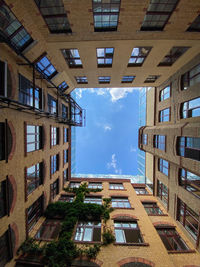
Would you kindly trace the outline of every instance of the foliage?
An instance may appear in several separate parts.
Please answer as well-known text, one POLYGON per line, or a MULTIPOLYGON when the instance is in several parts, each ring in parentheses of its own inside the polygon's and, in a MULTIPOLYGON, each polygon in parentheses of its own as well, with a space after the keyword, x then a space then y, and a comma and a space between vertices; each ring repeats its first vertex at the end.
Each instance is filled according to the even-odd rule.
POLYGON ((105 246, 110 244, 114 242, 115 242, 115 236, 113 234, 112 230, 108 229, 105 229, 102 235, 103 239, 103 245, 105 245, 105 246))
POLYGON ((24 241, 18 249, 17 251, 17 255, 19 255, 20 251, 23 254, 28 253, 35 254, 39 253, 38 254, 43 252, 44 248, 44 245, 42 248, 39 244, 34 238, 30 238, 30 236, 28 239, 24 241))

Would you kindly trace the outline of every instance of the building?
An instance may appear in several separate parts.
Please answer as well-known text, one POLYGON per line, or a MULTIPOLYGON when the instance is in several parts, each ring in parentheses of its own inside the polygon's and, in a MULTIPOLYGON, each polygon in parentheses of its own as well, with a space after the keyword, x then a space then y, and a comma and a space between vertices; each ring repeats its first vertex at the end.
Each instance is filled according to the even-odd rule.
MULTIPOLYGON (((146 120, 139 132, 139 146, 141 150, 142 167, 141 174, 146 177, 149 190, 153 188, 153 195, 137 196, 130 183, 122 180, 127 191, 122 191, 130 200, 136 210, 129 210, 134 222, 138 218, 138 224, 141 232, 145 233, 144 242, 150 245, 131 247, 117 247, 122 253, 115 262, 119 266, 127 267, 129 262, 122 261, 130 254, 129 258, 137 256, 139 262, 153 266, 166 259, 163 266, 183 266, 199 264, 200 211, 199 188, 200 169, 199 164, 199 74, 200 54, 199 17, 200 1, 174 0, 165 2, 160 0, 156 4, 151 0, 140 1, 136 0, 96 0, 50 1, 48 7, 46 1, 32 0, 0 0, 0 141, 0 253, 0 266, 15 266, 16 252, 21 243, 41 226, 43 211, 49 203, 59 199, 64 185, 71 177, 71 126, 84 126, 84 111, 69 94, 77 87, 93 88, 104 87, 120 87, 129 86, 152 87, 146 94, 146 120), (155 230, 156 223, 164 221, 174 227, 189 249, 181 253, 168 253, 155 230), (154 216, 148 217, 140 201, 148 202, 146 198, 157 204, 166 216, 160 217, 154 216), (144 172, 144 160, 146 167, 144 172)), ((100 259, 103 264, 112 265, 106 254, 100 259)), ((108 181, 106 181, 103 196, 109 196, 108 181)), ((144 192, 143 188, 137 191, 144 192)))

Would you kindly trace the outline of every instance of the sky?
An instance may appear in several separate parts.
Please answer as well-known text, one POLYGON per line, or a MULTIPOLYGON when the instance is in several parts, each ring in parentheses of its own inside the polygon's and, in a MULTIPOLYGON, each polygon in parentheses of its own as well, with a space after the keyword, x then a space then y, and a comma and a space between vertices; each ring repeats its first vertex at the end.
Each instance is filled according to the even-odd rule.
POLYGON ((138 140, 139 92, 139 88, 78 88, 75 90, 77 103, 84 109, 86 109, 86 127, 76 127, 76 173, 91 174, 110 174, 137 175, 137 162, 138 140))

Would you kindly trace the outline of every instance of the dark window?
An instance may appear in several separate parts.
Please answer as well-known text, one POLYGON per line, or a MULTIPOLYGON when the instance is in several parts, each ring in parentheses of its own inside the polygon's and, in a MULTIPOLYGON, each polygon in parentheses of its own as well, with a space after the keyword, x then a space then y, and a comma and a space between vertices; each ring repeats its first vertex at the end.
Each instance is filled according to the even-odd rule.
POLYGON ((35 63, 36 67, 40 73, 41 72, 44 75, 49 79, 52 79, 57 73, 57 71, 50 61, 47 57, 48 56, 44 55, 40 57, 35 63))
POLYGON ((131 56, 128 63, 128 67, 133 66, 142 66, 146 58, 151 50, 152 47, 134 47, 132 51, 131 56))
POLYGON ((195 20, 194 20, 190 26, 187 30, 187 31, 194 32, 199 32, 200 30, 200 15, 198 15, 195 20))
POLYGON ((188 47, 172 47, 168 54, 166 55, 158 65, 159 66, 172 66, 180 56, 181 56, 190 48, 188 47))
POLYGON ((61 0, 53 0, 49 1, 41 0, 35 0, 35 2, 39 9, 51 33, 72 33, 65 9, 64 8, 63 1, 61 0))
POLYGON ((33 84, 30 81, 20 74, 19 75, 19 101, 20 103, 34 107, 37 109, 43 109, 43 98, 42 89, 36 86, 37 87, 33 88, 33 84))
POLYGON ((129 202, 128 198, 124 197, 125 198, 116 197, 112 197, 112 207, 115 208, 131 208, 131 206, 129 202))
POLYGON ((67 149, 63 151, 63 159, 65 165, 68 161, 68 150, 67 149))
POLYGON ((1 1, 0 6, 0 30, 2 31, 2 35, 8 39, 11 43, 12 46, 20 51, 23 51, 27 46, 33 42, 33 40, 31 37, 19 21, 4 2, 5 1, 1 1))
POLYGON ((5 266, 7 262, 8 262, 12 259, 13 255, 13 247, 11 247, 15 244, 12 244, 12 235, 10 227, 9 228, 4 234, 0 236, 0 266, 5 266))
POLYGON ((59 144, 59 128, 57 127, 52 127, 51 125, 51 147, 59 144))
POLYGON ((52 96, 48 94, 48 111, 49 113, 57 115, 57 103, 56 99, 52 97, 52 96))
POLYGON ((158 206, 156 202, 142 202, 143 206, 144 206, 145 210, 146 211, 148 215, 159 215, 163 214, 163 213, 158 206))
POLYGON ((200 97, 198 98, 196 98, 185 102, 181 104, 181 111, 180 109, 181 113, 181 118, 185 118, 196 117, 200 116, 200 97))
POLYGON ((192 159, 200 161, 200 138, 196 137, 178 137, 177 140, 177 153, 179 156, 183 156, 183 157, 192 159))
POLYGON ((72 188, 79 188, 80 184, 80 182, 70 182, 69 187, 72 188))
POLYGON ((185 251, 189 250, 188 246, 186 244, 180 236, 175 229, 176 228, 168 227, 161 227, 157 226, 156 229, 163 243, 168 251, 185 251))
POLYGON ((82 62, 80 58, 80 56, 78 50, 79 49, 63 49, 61 50, 64 57, 70 69, 71 68, 82 68, 82 62))
POLYGON ((187 90, 188 88, 189 87, 195 85, 195 84, 200 82, 200 64, 197 65, 189 71, 185 73, 181 76, 181 90, 187 90))
POLYGON ((200 176, 199 176, 184 169, 180 169, 179 172, 179 185, 186 189, 188 191, 195 195, 195 196, 200 197, 200 176))
POLYGON ((97 63, 98 67, 112 67, 113 58, 114 52, 114 48, 97 48, 97 63))
POLYGON ((26 151, 29 152, 42 149, 43 146, 42 141, 42 133, 43 129, 42 126, 28 125, 26 127, 26 151))
POLYGON ((102 203, 101 197, 93 197, 87 196, 89 197, 85 197, 84 202, 84 203, 88 203, 97 204, 101 205, 102 203))
POLYGON ((168 190, 167 186, 166 186, 158 180, 157 189, 157 195, 161 200, 165 206, 166 207, 168 207, 168 190))
POLYGON ((147 145, 148 143, 148 135, 146 134, 142 134, 142 143, 143 145, 147 145))
POLYGON ((6 142, 5 133, 5 123, 2 123, 1 121, 0 126, 0 160, 5 160, 6 157, 5 152, 5 140, 6 142))
POLYGON ((9 214, 13 200, 13 189, 11 184, 8 178, 7 179, 1 182, 0 183, 0 218, 6 216, 4 215, 9 215, 9 214))
POLYGON ((10 129, 7 123, 7 119, 4 124, 4 122, 0 122, 0 161, 2 160, 6 160, 6 162, 8 161, 8 157, 11 152, 12 148, 12 134, 10 129))
POLYGON ((62 193, 59 199, 59 201, 64 202, 73 202, 74 200, 74 196, 63 194, 62 193))
POLYGON ((145 187, 134 187, 134 189, 137 195, 148 195, 149 194, 145 187))
POLYGON ((29 232, 36 223, 42 215, 43 213, 43 196, 39 197, 27 210, 27 226, 29 232))
POLYGON ((12 95, 12 80, 10 70, 9 70, 7 62, 4 62, 0 60, 0 95, 7 97, 11 97, 12 95))
POLYGON ((167 176, 168 176, 169 166, 169 162, 163 159, 159 158, 158 161, 158 170, 167 176))
POLYGON ((57 154, 52 156, 51 157, 51 174, 53 174, 57 171, 59 170, 59 154, 57 154))
POLYGON ((69 136, 68 132, 68 128, 64 128, 64 143, 68 142, 68 134, 69 136))
POLYGON ((59 194, 59 179, 60 178, 56 179, 57 180, 50 185, 50 189, 51 199, 54 199, 56 196, 57 195, 59 194))
POLYGON ((193 239, 197 241, 199 231, 198 227, 199 223, 199 215, 197 214, 182 201, 183 200, 178 199, 177 212, 177 218, 184 227, 189 233, 192 237, 193 239))
POLYGON ((122 81, 120 82, 125 83, 132 83, 136 76, 123 76, 122 79, 122 81))
POLYGON ((145 83, 153 83, 161 76, 159 75, 149 75, 144 82, 145 83))
POLYGON ((58 87, 59 89, 62 93, 66 91, 69 87, 67 83, 64 81, 60 84, 59 85, 58 87))
POLYGON ((26 178, 27 186, 27 194, 30 194, 32 192, 43 183, 43 164, 42 162, 27 168, 26 178))
POLYGON ((160 91, 159 100, 159 101, 163 101, 169 98, 170 98, 170 93, 171 89, 170 91, 170 86, 168 86, 166 87, 160 91))
POLYGON ((170 108, 165 108, 167 109, 164 109, 160 111, 159 112, 159 122, 166 122, 170 121, 171 113, 170 112, 170 108))
POLYGON ((130 244, 128 243, 134 244, 143 243, 143 240, 141 235, 140 230, 136 221, 114 221, 116 243, 125 243, 130 244))
POLYGON ((178 2, 178 0, 173 0, 167 1, 169 0, 150 0, 150 4, 149 5, 140 30, 143 31, 162 31, 164 28, 170 17, 176 6, 178 2))
POLYGON ((99 83, 110 83, 110 76, 99 76, 98 79, 99 83))
POLYGON ((125 188, 124 187, 122 183, 109 183, 109 189, 111 189, 120 190, 121 188, 121 190, 125 188))
POLYGON ((89 182, 88 187, 88 188, 97 189, 102 189, 102 183, 94 182, 89 182))
POLYGON ((97 221, 89 222, 90 221, 86 222, 78 222, 78 224, 77 226, 74 240, 76 241, 91 242, 100 242, 101 240, 101 222, 97 221))
POLYGON ((166 143, 166 139, 165 136, 161 135, 154 135, 154 147, 161 150, 165 150, 166 143))
POLYGON ((45 240, 49 240, 56 239, 58 236, 60 229, 60 223, 59 221, 51 220, 48 219, 44 221, 40 228, 37 232, 35 236, 36 239, 45 240))
POLYGON ((64 185, 68 180, 68 169, 65 169, 63 172, 63 187, 64 185))
POLYGON ((87 84, 88 82, 87 77, 85 76, 75 76, 76 82, 79 84, 87 84))
POLYGON ((93 7, 92 5, 93 10, 94 24, 94 29, 96 32, 107 31, 117 31, 118 22, 119 18, 120 4, 120 0, 106 0, 108 1, 100 0, 93 0, 93 7))
POLYGON ((62 118, 67 119, 68 119, 68 107, 63 104, 62 105, 62 118))

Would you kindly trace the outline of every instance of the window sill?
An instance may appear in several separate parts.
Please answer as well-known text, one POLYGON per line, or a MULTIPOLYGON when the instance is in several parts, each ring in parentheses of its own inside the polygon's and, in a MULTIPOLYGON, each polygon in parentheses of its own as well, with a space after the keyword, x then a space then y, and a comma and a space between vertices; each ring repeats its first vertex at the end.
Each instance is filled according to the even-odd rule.
POLYGON ((115 246, 149 246, 149 244, 147 243, 114 243, 115 246))
POLYGON ((189 250, 175 251, 168 251, 168 254, 172 254, 185 253, 196 253, 196 251, 194 250, 190 250, 189 248, 189 250))
POLYGON ((168 214, 148 214, 148 216, 168 216, 168 214))
POLYGON ((125 189, 110 189, 108 190, 119 191, 128 191, 125 189))
POLYGON ((130 210, 134 210, 134 208, 129 207, 131 208, 118 207, 113 207, 111 208, 118 209, 130 210))
POLYGON ((96 241, 78 241, 74 240, 75 243, 78 244, 87 244, 85 243, 90 244, 92 245, 93 244, 102 244, 102 242, 98 241, 94 242, 96 241))

